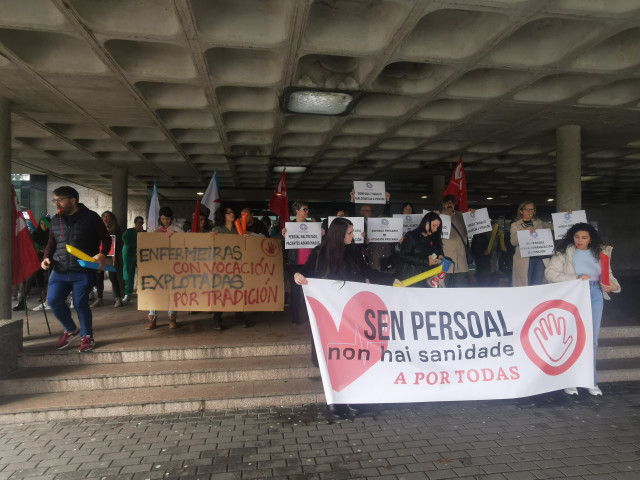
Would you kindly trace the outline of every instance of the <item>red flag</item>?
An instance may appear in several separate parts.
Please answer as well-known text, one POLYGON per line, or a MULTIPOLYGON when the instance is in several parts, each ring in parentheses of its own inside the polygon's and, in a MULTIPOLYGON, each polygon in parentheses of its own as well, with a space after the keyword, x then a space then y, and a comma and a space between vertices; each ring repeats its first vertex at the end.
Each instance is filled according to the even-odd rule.
POLYGON ((461 156, 455 168, 449 183, 443 195, 443 196, 452 195, 456 198, 456 203, 460 212, 468 212, 467 189, 467 183, 461 156))
POLYGON ((191 231, 196 233, 200 232, 200 201, 197 201, 196 207, 192 224, 192 227, 191 231))
POLYGON ((285 169, 284 169, 269 203, 268 207, 272 212, 281 217, 281 221, 285 222, 290 220, 285 175, 285 169))
POLYGON ((13 202, 12 217, 13 234, 12 249, 12 285, 17 286, 28 278, 40 268, 40 262, 27 227, 26 222, 22 214, 16 195, 15 190, 12 185, 12 198, 13 202))

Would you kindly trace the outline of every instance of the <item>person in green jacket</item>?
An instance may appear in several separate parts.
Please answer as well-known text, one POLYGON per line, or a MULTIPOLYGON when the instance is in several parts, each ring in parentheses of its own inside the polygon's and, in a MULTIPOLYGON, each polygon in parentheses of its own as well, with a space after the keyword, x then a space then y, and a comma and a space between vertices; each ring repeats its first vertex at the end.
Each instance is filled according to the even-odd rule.
POLYGON ((144 223, 143 217, 137 216, 134 220, 134 227, 127 229, 124 233, 122 239, 123 243, 123 247, 122 251, 123 255, 123 264, 124 292, 123 303, 127 303, 130 302, 133 291, 137 261, 136 257, 137 251, 137 234, 144 231, 143 227, 144 223))

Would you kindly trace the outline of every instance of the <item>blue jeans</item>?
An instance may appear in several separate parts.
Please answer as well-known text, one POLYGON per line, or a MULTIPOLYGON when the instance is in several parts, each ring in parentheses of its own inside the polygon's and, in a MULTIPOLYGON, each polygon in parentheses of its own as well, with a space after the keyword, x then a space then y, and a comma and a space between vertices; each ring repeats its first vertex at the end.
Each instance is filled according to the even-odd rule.
POLYGON ((543 280, 544 273, 545 267, 542 258, 538 257, 529 257, 528 278, 528 286, 541 285, 543 280))
POLYGON ((47 301, 54 315, 68 333, 75 331, 76 327, 75 323, 71 317, 71 313, 69 308, 66 303, 66 299, 71 291, 73 295, 73 302, 79 319, 81 335, 93 336, 92 323, 92 314, 89 304, 88 297, 94 283, 95 271, 89 270, 85 272, 77 272, 61 273, 54 271, 50 274, 47 296, 47 301))
POLYGON ((597 386, 597 380, 596 363, 598 340, 603 311, 604 300, 602 292, 598 282, 590 282, 590 295, 592 311, 593 332, 594 352, 594 385, 597 386))

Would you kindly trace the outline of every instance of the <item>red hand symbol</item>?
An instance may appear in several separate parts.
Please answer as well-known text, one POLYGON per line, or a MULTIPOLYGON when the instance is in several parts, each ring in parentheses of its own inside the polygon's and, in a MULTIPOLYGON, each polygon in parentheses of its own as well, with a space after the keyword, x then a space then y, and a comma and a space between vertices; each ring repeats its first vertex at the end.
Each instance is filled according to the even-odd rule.
POLYGON ((561 360, 572 345, 574 341, 573 337, 567 335, 566 321, 564 317, 558 317, 557 320, 553 313, 549 313, 546 317, 539 318, 538 326, 534 326, 534 332, 535 336, 547 357, 553 362, 557 362, 561 360), (562 352, 554 357, 552 354, 562 352))

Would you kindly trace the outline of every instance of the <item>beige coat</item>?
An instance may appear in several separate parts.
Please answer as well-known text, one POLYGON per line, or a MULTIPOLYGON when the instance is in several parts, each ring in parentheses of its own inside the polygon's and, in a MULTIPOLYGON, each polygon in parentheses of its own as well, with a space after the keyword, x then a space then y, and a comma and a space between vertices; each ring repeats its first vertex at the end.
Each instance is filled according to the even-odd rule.
MULTIPOLYGON (((574 245, 569 245, 564 253, 556 253, 551 259, 545 271, 545 276, 549 282, 554 283, 578 279, 573 264, 573 256, 576 249, 574 245)), ((609 263, 609 269, 610 283, 619 287, 611 293, 619 293, 621 290, 620 284, 613 274, 609 263)), ((605 246, 602 251, 611 259, 612 246, 605 246)), ((610 298, 606 292, 602 292, 605 299, 609 300, 610 298)))
MULTIPOLYGON (((522 218, 521 218, 511 223, 510 234, 510 240, 512 245, 516 247, 513 258, 512 277, 512 282, 514 287, 523 286, 528 286, 528 279, 529 257, 521 257, 517 232, 525 229, 522 218)), ((551 224, 537 218, 533 220, 533 225, 535 229, 553 228, 551 224)), ((550 259, 543 259, 546 268, 550 259)))
POLYGON ((452 217, 452 223, 464 237, 464 239, 451 227, 450 238, 442 240, 443 244, 444 255, 451 258, 455 264, 455 269, 450 269, 448 273, 462 273, 470 271, 466 260, 466 254, 464 245, 467 241, 467 230, 464 221, 463 216, 460 212, 456 211, 452 217))

